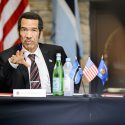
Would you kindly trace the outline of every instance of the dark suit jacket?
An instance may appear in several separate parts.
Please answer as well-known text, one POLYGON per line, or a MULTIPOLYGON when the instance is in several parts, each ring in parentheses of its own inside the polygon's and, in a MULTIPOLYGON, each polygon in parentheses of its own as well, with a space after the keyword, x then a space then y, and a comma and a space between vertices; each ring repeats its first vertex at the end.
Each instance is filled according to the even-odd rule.
MULTIPOLYGON (((29 79, 28 70, 24 65, 20 65, 15 69, 9 64, 8 59, 9 58, 14 54, 14 56, 17 50, 18 50, 20 45, 18 45, 16 46, 11 48, 4 51, 0 53, 0 86, 4 87, 2 88, 3 92, 12 92, 13 89, 23 89, 28 88, 30 87, 29 83, 29 79)), ((39 44, 39 46, 41 50, 47 66, 49 72, 51 84, 51 89, 52 87, 52 74, 56 59, 56 53, 61 53, 62 59, 62 64, 64 64, 66 56, 66 55, 62 47, 54 45, 44 44, 39 44)))

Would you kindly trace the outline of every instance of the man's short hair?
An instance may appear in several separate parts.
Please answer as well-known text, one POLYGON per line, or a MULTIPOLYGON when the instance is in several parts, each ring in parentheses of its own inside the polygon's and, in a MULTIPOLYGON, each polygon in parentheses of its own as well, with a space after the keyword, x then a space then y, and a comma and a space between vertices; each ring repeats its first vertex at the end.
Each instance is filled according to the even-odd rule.
POLYGON ((22 18, 36 20, 38 20, 38 28, 40 32, 42 31, 43 27, 43 21, 41 17, 37 14, 33 12, 26 12, 24 13, 20 16, 20 17, 18 21, 18 31, 20 31, 22 18))

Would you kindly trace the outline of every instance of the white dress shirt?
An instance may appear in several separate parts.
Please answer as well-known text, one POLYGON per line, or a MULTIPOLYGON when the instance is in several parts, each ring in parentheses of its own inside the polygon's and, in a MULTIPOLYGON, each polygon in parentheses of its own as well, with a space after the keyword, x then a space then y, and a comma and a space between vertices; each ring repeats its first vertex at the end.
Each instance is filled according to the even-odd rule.
MULTIPOLYGON (((40 78, 41 84, 41 88, 46 89, 47 93, 50 93, 51 92, 50 81, 49 73, 44 59, 43 56, 43 55, 39 47, 38 47, 34 53, 31 53, 28 51, 23 47, 22 47, 24 51, 24 57, 27 63, 31 66, 31 61, 29 57, 27 56, 30 54, 35 54, 35 61, 38 67, 40 78)), ((28 67, 29 77, 30 80, 30 67, 28 67)), ((10 63, 14 68, 18 68, 15 66, 11 63, 10 63)))

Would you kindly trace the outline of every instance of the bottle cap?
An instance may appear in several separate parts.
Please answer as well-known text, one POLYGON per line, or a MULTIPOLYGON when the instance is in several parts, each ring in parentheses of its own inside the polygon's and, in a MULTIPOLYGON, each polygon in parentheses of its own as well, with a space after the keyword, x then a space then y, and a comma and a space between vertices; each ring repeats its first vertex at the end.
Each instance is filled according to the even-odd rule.
POLYGON ((60 56, 61 58, 61 53, 57 53, 56 56, 60 56))
POLYGON ((70 58, 66 58, 66 62, 70 62, 72 60, 70 58))

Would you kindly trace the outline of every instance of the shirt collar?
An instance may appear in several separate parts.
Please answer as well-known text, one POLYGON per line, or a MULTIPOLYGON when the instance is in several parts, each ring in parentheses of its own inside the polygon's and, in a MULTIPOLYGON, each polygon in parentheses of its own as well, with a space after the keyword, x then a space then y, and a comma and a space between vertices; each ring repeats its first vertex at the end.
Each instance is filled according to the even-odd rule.
POLYGON ((30 54, 35 54, 39 59, 41 51, 40 52, 39 44, 35 52, 33 53, 32 53, 27 50, 22 46, 23 52, 24 50, 24 56, 26 60, 28 56, 30 54))

